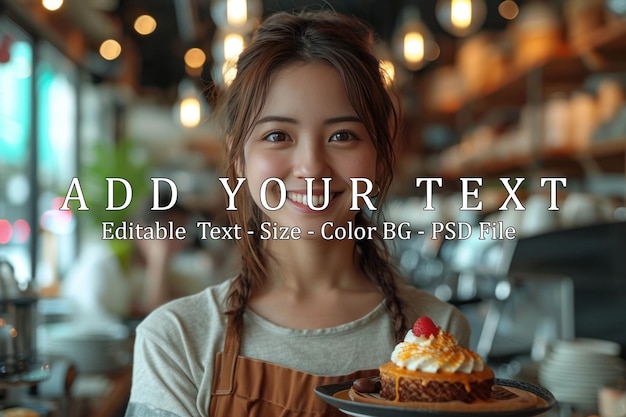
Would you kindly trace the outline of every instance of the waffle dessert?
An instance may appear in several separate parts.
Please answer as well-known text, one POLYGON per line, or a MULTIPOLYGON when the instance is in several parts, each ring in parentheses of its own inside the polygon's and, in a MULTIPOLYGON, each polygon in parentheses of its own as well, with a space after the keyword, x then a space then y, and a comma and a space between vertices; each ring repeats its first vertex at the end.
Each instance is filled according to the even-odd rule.
POLYGON ((379 367, 381 388, 380 396, 387 400, 403 402, 436 402, 459 401, 470 403, 490 400, 495 375, 478 354, 458 345, 455 337, 434 324, 430 318, 423 316, 416 321, 412 329, 408 331, 403 342, 397 345, 392 353, 390 362, 385 363, 379 367))

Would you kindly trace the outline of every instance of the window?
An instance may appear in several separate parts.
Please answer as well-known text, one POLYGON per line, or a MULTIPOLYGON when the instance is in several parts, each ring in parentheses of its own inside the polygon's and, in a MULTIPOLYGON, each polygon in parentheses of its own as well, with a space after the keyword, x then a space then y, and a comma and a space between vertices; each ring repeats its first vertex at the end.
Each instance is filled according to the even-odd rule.
POLYGON ((0 16, 0 196, 0 234, 1 256, 5 257, 15 266, 17 278, 30 278, 32 274, 34 243, 33 232, 37 230, 34 224, 34 210, 32 203, 35 198, 32 180, 33 165, 32 140, 32 95, 33 43, 30 37, 9 20, 0 16))
POLYGON ((38 248, 38 259, 37 278, 40 285, 46 286, 58 278, 57 274, 67 269, 74 256, 75 248, 75 221, 70 211, 59 211, 66 190, 77 170, 77 98, 78 72, 74 64, 47 42, 39 42, 38 47, 38 60, 36 64, 36 80, 37 116, 36 120, 37 132, 37 220, 41 238, 38 248))
POLYGON ((78 94, 79 71, 76 66, 52 45, 29 34, 6 16, 0 16, 0 256, 7 258, 14 266, 18 280, 27 280, 36 276, 40 286, 48 284, 67 268, 75 255, 76 227, 71 213, 58 211, 64 192, 77 171, 78 94))

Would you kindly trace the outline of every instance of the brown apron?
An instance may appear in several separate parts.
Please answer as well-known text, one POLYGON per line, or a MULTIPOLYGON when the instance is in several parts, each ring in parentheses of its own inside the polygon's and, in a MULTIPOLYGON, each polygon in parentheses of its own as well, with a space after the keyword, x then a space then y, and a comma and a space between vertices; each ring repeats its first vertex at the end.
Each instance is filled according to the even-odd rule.
POLYGON ((337 383, 362 377, 377 375, 379 370, 370 370, 358 371, 348 375, 331 377, 319 376, 270 363, 244 357, 239 355, 240 341, 229 317, 224 346, 224 351, 217 354, 212 385, 212 390, 209 408, 209 417, 269 417, 321 416, 328 417, 346 416, 337 409, 327 404, 314 393, 314 388, 318 386, 337 383))

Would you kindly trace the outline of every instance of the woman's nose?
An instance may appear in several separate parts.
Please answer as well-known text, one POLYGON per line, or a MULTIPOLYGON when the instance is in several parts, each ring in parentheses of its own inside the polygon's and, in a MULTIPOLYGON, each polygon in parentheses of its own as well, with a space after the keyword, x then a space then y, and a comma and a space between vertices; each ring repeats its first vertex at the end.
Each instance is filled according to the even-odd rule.
POLYGON ((331 170, 329 165, 327 156, 323 146, 313 143, 301 143, 296 146, 293 159, 293 175, 300 178, 320 178, 329 175, 331 170))

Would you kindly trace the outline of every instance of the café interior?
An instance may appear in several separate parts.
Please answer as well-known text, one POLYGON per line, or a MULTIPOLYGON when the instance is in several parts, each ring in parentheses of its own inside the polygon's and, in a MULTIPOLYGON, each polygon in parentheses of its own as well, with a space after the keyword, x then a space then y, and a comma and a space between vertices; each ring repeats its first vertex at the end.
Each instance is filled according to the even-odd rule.
MULTIPOLYGON (((327 8, 359 17, 371 24, 377 36, 375 52, 403 111, 393 184, 384 210, 386 221, 417 231, 406 238, 400 231, 390 239, 398 266, 410 282, 461 308, 472 326, 471 348, 487 360, 499 378, 536 383, 552 391, 559 404, 543 415, 612 417, 626 413, 626 41, 626 2, 619 0, 279 0, 0 0, 0 410, 22 406, 38 416, 123 417, 131 386, 133 330, 149 311, 137 309, 130 298, 129 282, 152 269, 133 263, 134 243, 113 226, 136 220, 155 191, 175 187, 186 225, 202 221, 225 227, 225 199, 220 182, 223 139, 210 121, 212 106, 208 91, 226 89, 236 73, 235 61, 261 19, 275 11, 327 8), (620 394, 624 410, 616 415, 612 408, 620 394), (103 239, 103 224, 110 224, 111 238, 103 239), (80 190, 85 200, 66 204, 80 190), (467 204, 481 209, 460 210, 467 204)), ((206 239, 195 230, 186 237, 192 241, 162 266, 177 284, 173 297, 196 292, 231 277, 237 267, 237 251, 231 239, 206 239)))

